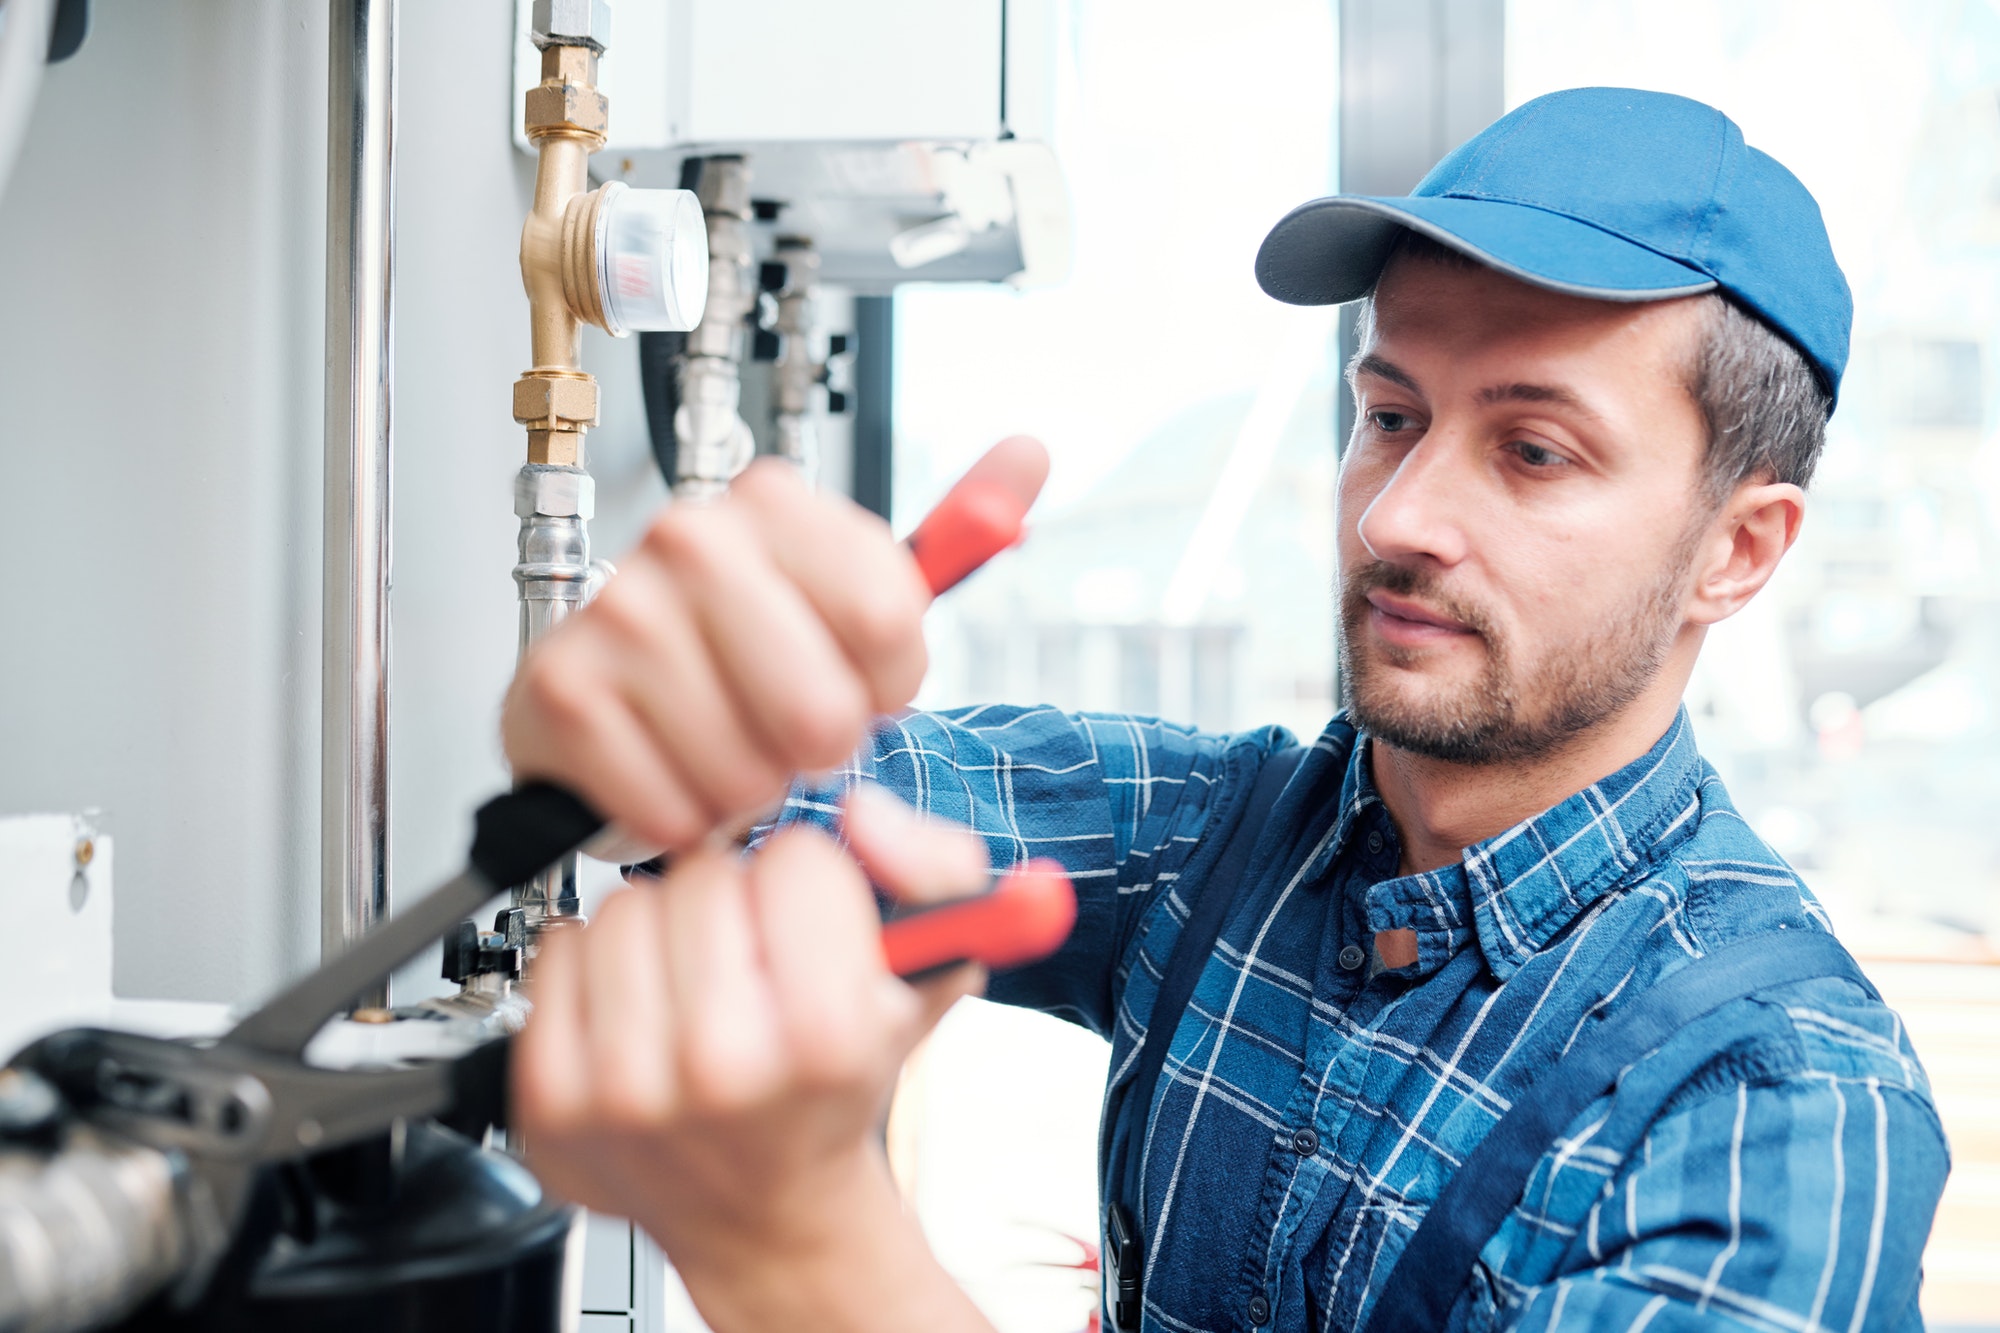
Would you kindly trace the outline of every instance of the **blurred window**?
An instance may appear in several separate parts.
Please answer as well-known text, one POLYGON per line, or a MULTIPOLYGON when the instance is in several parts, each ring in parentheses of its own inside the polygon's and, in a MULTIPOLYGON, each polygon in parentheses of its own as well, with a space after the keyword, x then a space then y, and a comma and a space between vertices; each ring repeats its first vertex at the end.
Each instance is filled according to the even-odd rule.
POLYGON ((1152 715, 1161 713, 1162 636, 1158 630, 1146 627, 1125 627, 1118 636, 1120 672, 1119 683, 1121 710, 1152 715))
POLYGON ((1235 681, 1238 650, 1238 634, 1230 628, 1210 626, 1193 630, 1190 645, 1190 666, 1191 720, 1198 726, 1213 728, 1224 725, 1236 712, 1235 681))
MULTIPOLYGON (((920 703, 930 706, 996 701, 1155 713, 1223 730, 1276 721, 1315 736, 1333 711, 1332 492, 1335 465, 1333 311, 1282 306, 1260 293, 1250 267, 1264 232, 1291 207, 1331 189, 1337 48, 1330 0, 1270 0, 1222 8, 1201 0, 1096 0, 1066 6, 1056 145, 1074 200, 1076 273, 1059 289, 1025 292, 986 287, 903 288, 896 299, 895 513, 916 516, 991 442, 1018 431, 1038 435, 1053 453, 1053 473, 1027 542, 934 607, 927 621, 934 661, 920 703)), ((950 1015, 906 1080, 890 1133, 901 1171, 939 1255, 1005 1333, 1082 1329, 1095 1305, 1095 1277, 1059 1268, 1096 1243, 1095 1131, 1105 1069, 1104 1043, 1044 1017, 969 1003, 950 1015)))
POLYGON ((1071 625, 1052 625, 1041 627, 1037 632, 1037 698, 1078 698, 1081 683, 1080 664, 1081 635, 1078 627, 1071 625))
POLYGON ((1507 104, 1559 88, 1597 83, 1682 93, 1723 108, 1749 140, 1791 168, 1817 197, 1856 301, 1853 354, 1798 544, 1770 586, 1742 613, 1713 631, 1688 698, 1702 745, 1750 823, 1795 864, 1905 1021, 1929 1071, 1957 1156, 1926 1261, 1925 1314, 1933 1324, 2000 1326, 2000 979, 2000 601, 2000 81, 2000 7, 1953 0, 1508 0, 1507 104))
POLYGON ((1993 759, 2000 736, 2000 408, 1993 371, 2000 348, 2000 10, 1954 0, 1695 0, 1667 7, 1635 0, 1510 0, 1506 89, 1510 106, 1553 88, 1596 83, 1677 91, 1719 106, 1815 193, 1856 300, 1853 354, 1800 541, 1769 588, 1743 613, 1714 631, 1690 699, 1704 746, 1752 823, 1802 870, 1847 936, 1865 936, 1875 953, 1930 958, 1991 958, 2000 917, 2000 764, 1993 759))
MULTIPOLYGON (((1991 1324, 2000 1304, 2000 1167, 2000 952, 2000 383, 2000 7, 1968 0, 1507 0, 1507 104, 1562 87, 1612 83, 1680 92, 1720 106, 1815 192, 1856 297, 1855 351, 1799 545, 1765 593, 1711 635, 1688 700, 1703 746, 1753 826, 1796 864, 1911 1027, 1959 1154, 1927 1262, 1926 1311, 1933 1323, 1991 1324)), ((1332 6, 1320 0, 1262 0, 1254 6, 1095 0, 1069 7, 1056 143, 1075 197, 1077 276, 1055 291, 908 288, 897 298, 896 512, 918 514, 982 448, 1024 430, 1050 444, 1055 468, 1030 541, 933 611, 929 706, 992 699, 1153 712, 1219 729, 1276 721, 1310 736, 1332 711, 1333 367, 1330 311, 1286 308, 1261 297, 1249 261, 1271 221, 1331 184, 1336 62, 1332 6)), ((1094 1237, 1094 1122, 1104 1065, 1101 1042, 983 1005, 953 1013, 897 1106, 906 1177, 941 1255, 1004 1329, 1081 1327, 1091 1285, 1051 1268, 1094 1237)))
POLYGON ((1074 198, 1076 273, 1060 288, 1028 292, 972 286, 905 287, 896 299, 895 512, 918 515, 982 449, 1008 433, 1034 433, 1050 447, 1054 468, 1029 541, 932 612, 934 666, 922 700, 934 706, 987 698, 995 631, 1038 644, 1047 666, 1009 675, 1013 702, 1152 713, 1226 729, 1279 721, 1310 738, 1333 711, 1332 528, 1335 398, 1332 309, 1287 307, 1261 294, 1250 272, 1263 233, 1292 206, 1332 189, 1336 49, 1333 6, 1325 0, 1269 0, 1225 11, 1190 1, 1096 0, 1069 9, 1068 64, 1060 89, 1056 146, 1074 198))

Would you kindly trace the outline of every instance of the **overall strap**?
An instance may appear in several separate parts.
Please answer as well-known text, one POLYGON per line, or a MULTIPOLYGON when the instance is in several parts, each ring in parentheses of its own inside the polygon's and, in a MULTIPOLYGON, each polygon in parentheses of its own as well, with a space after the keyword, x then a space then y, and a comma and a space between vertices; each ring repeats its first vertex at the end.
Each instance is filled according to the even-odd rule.
POLYGON ((1293 747, 1266 757, 1258 772, 1249 797, 1219 857, 1194 896, 1156 994, 1119 1111, 1126 1124, 1121 1160, 1109 1164, 1105 1179, 1113 1231, 1106 1253, 1114 1328, 1137 1328, 1136 1308, 1144 1242, 1139 1232, 1143 1146, 1156 1087, 1170 1043, 1226 920, 1229 907, 1239 899, 1249 861, 1279 797, 1309 747, 1293 747))
POLYGON ((1171 1041, 1225 922, 1229 906, 1237 899, 1249 858, 1277 799, 1306 750, 1300 746, 1268 757, 1258 772, 1250 797, 1219 858, 1196 894, 1161 981, 1135 1061, 1124 1104, 1134 1118, 1128 1138, 1119 1199, 1137 1213, 1141 1202, 1137 1188, 1143 1140, 1156 1086, 1171 1041))
POLYGON ((1622 1071, 1658 1049, 1683 1027, 1727 1004, 1767 989, 1820 978, 1844 978, 1876 994, 1845 949, 1830 935, 1800 930, 1762 935, 1726 946, 1655 983, 1606 1023, 1581 1038, 1518 1099, 1449 1180, 1394 1267, 1367 1324, 1367 1333, 1429 1333, 1442 1328, 1469 1280, 1479 1253, 1521 1198, 1531 1174, 1560 1131, 1615 1085, 1622 1071))

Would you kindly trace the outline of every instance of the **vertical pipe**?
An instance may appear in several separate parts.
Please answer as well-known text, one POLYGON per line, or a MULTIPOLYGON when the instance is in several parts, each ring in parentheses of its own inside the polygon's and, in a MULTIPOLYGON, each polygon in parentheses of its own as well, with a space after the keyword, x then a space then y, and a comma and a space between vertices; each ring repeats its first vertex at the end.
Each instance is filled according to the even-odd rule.
POLYGON ((853 366, 854 414, 851 495, 857 503, 886 519, 890 518, 893 483, 893 440, 895 333, 894 296, 862 296, 854 300, 855 357, 853 366))
MULTIPOLYGON (((393 346, 393 150, 397 0, 332 0, 329 69, 321 799, 322 955, 332 955, 387 915, 389 908, 388 663, 393 346)), ((386 988, 361 1003, 387 1003, 386 988)))
POLYGON ((776 331, 780 339, 779 355, 771 375, 773 400, 773 452, 792 461, 809 484, 817 483, 820 458, 813 388, 827 381, 826 364, 815 358, 811 342, 816 329, 816 302, 820 256, 809 237, 779 238, 774 257, 784 276, 777 297, 776 331))
POLYGON ((706 301, 702 321, 689 333, 679 374, 679 406, 675 413, 676 449, 675 499, 703 501, 718 497, 755 456, 756 444, 749 426, 740 416, 741 366, 748 349, 748 324, 760 302, 759 278, 751 235, 751 165, 741 155, 704 157, 699 170, 697 193, 705 219, 709 261, 706 301))

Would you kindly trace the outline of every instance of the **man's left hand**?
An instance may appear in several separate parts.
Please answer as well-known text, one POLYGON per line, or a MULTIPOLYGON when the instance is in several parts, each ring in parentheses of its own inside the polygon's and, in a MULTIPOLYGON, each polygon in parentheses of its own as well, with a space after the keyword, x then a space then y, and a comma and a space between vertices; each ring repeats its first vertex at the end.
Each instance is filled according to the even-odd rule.
POLYGON ((516 1044, 513 1106, 534 1169, 554 1192, 599 1211, 634 1218, 663 1246, 709 1322, 719 1329, 771 1327, 797 1320, 837 1329, 851 1307, 858 1327, 901 1327, 891 1312, 901 1298, 916 1299, 907 1326, 979 1326, 902 1211, 877 1132, 902 1059, 953 1002, 984 982, 969 966, 914 987, 889 973, 882 958, 877 907, 861 868, 896 895, 924 902, 978 890, 989 875, 985 847, 965 831, 922 820, 888 794, 868 788, 849 801, 846 829, 855 857, 813 829, 784 829, 752 856, 707 849, 684 856, 663 880, 613 894, 585 930, 550 937, 537 962, 534 1017, 516 1044))

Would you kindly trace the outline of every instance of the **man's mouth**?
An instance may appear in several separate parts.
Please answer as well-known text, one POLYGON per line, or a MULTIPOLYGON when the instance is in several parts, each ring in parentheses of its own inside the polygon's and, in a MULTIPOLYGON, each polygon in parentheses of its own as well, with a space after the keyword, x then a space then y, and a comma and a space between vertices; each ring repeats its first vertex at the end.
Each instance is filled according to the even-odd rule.
POLYGON ((1439 643, 1467 636, 1476 636, 1477 631, 1455 618, 1427 608, 1416 601, 1376 588, 1365 595, 1371 607, 1370 622, 1375 632, 1391 644, 1411 647, 1439 643))

